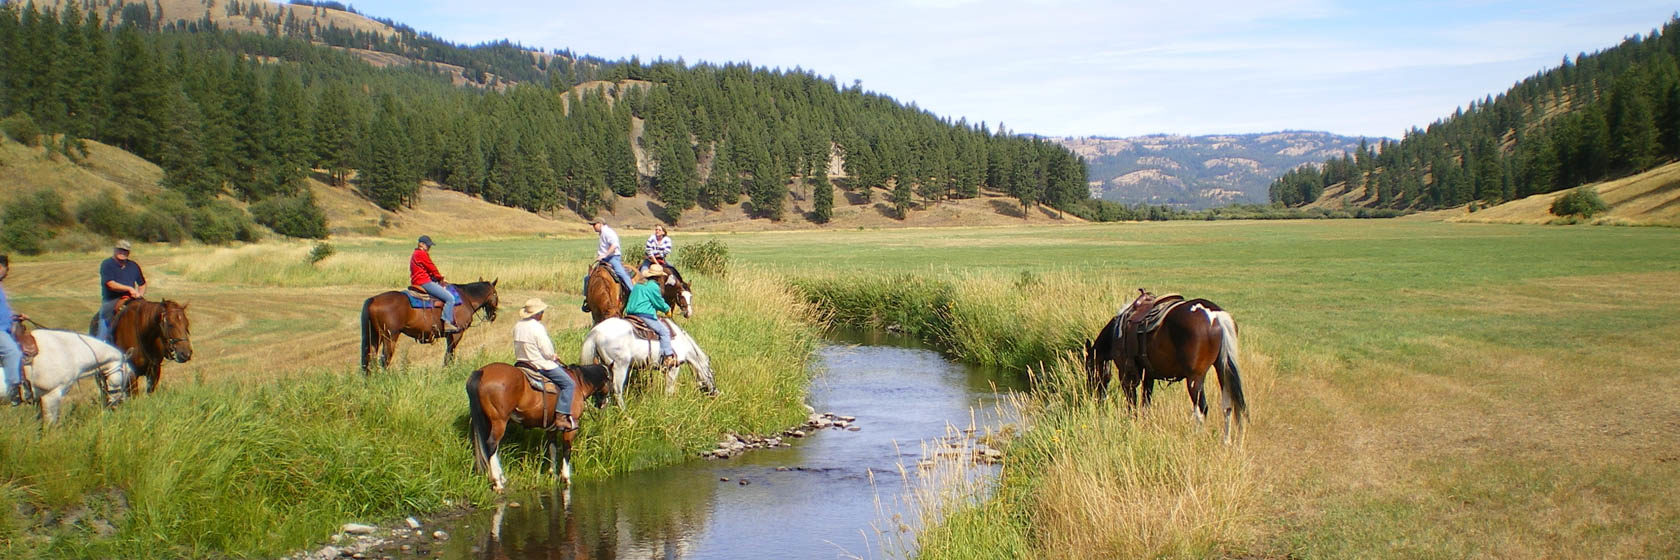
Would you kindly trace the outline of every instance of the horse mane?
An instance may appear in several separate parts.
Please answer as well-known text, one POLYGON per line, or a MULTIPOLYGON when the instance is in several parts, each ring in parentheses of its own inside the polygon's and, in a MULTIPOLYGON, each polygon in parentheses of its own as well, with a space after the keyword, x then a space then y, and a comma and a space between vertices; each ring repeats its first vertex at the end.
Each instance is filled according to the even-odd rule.
POLYGON ((456 284, 463 294, 476 299, 481 299, 487 297, 491 287, 491 281, 480 281, 464 284, 456 284))
POLYGON ((598 364, 578 364, 570 366, 577 371, 582 381, 596 388, 601 388, 610 386, 609 372, 606 367, 598 364))

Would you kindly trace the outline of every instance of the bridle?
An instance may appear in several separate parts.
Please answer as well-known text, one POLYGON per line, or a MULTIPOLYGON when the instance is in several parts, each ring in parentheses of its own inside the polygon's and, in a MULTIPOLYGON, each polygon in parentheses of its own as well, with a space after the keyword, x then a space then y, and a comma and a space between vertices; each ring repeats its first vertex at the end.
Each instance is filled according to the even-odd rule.
POLYGON ((169 320, 169 311, 167 303, 159 303, 164 308, 159 312, 160 336, 164 342, 164 357, 169 360, 178 361, 175 348, 178 343, 185 342, 190 342, 190 332, 187 337, 181 337, 179 338, 170 336, 172 332, 169 320))
MULTIPOLYGON (((106 375, 101 371, 93 376, 97 386, 105 397, 106 406, 112 406, 112 395, 120 393, 125 399, 128 395, 128 384, 126 379, 119 380, 120 387, 115 389, 111 388, 106 375)), ((132 366, 128 362, 128 356, 125 354, 118 366, 119 371, 126 369, 130 376, 134 375, 132 366)), ((98 353, 84 337, 78 335, 77 339, 90 351, 90 355, 97 359, 98 353)))

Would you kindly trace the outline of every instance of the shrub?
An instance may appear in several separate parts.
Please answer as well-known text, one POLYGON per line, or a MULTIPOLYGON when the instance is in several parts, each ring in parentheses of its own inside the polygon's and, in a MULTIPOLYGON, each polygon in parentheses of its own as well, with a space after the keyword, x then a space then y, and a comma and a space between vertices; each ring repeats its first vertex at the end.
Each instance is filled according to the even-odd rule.
POLYGON ((1555 215, 1565 217, 1577 217, 1583 219, 1589 219, 1598 214, 1608 211, 1609 207, 1597 193, 1596 188, 1590 187, 1581 187, 1571 191, 1555 200, 1550 208, 1550 212, 1555 215))
POLYGON ((28 114, 18 113, 0 121, 0 130, 7 136, 30 147, 39 146, 40 129, 28 114))
POLYGON ((306 191, 301 195, 286 197, 272 197, 250 206, 250 212, 255 221, 282 235, 292 237, 312 239, 325 239, 328 234, 325 214, 316 203, 312 195, 306 191))
POLYGON ((720 241, 713 239, 677 251, 677 263, 681 270, 698 272, 703 274, 716 275, 725 275, 728 271, 730 260, 728 247, 720 241))
POLYGON ((124 237, 129 234, 134 217, 129 209, 120 202, 108 191, 99 196, 87 199, 76 205, 75 219, 90 231, 111 237, 124 237))
POLYGON ((326 242, 322 242, 315 245, 307 258, 308 262, 312 265, 317 265, 324 260, 334 254, 336 250, 334 246, 326 242))
POLYGON ((48 236, 36 223, 20 220, 7 220, 0 228, 0 247, 25 255, 38 255, 43 251, 42 243, 48 236))
POLYGON ((639 265, 646 255, 645 245, 640 243, 633 243, 621 248, 623 259, 625 266, 633 271, 639 265))
POLYGON ((193 210, 191 214, 191 229, 193 238, 208 244, 226 244, 235 241, 257 241, 260 237, 256 230, 256 225, 244 211, 220 200, 212 200, 193 210))
POLYGON ((66 210, 62 197, 55 191, 50 189, 41 189, 27 196, 21 197, 4 209, 4 220, 8 223, 15 221, 29 221, 46 226, 63 226, 72 224, 71 214, 66 210))

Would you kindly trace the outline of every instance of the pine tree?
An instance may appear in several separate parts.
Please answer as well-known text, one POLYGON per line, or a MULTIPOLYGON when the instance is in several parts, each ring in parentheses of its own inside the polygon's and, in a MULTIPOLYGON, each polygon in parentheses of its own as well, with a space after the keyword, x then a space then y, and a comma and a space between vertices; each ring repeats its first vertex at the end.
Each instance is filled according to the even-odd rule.
POLYGON ((826 163, 817 167, 813 179, 813 210, 812 215, 813 221, 820 224, 827 223, 831 220, 834 200, 833 186, 829 180, 826 163))
POLYGON ((110 111, 104 135, 109 142, 143 158, 156 159, 159 153, 158 137, 160 121, 167 105, 161 72, 155 56, 138 31, 133 26, 125 26, 118 31, 110 91, 110 111))

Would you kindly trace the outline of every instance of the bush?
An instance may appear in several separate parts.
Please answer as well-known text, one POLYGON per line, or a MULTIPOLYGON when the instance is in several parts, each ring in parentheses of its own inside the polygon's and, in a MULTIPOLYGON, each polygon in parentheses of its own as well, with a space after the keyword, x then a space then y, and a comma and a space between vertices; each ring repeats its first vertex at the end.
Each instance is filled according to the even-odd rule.
POLYGON ((89 230, 110 237, 126 237, 130 232, 134 217, 129 209, 120 202, 108 191, 99 196, 87 199, 78 204, 75 213, 76 220, 89 230))
POLYGON ((191 230, 193 238, 208 244, 225 244, 237 241, 251 242, 260 239, 255 224, 244 211, 220 200, 213 200, 191 211, 191 230))
POLYGON ((71 224, 69 212, 65 208, 62 198, 56 191, 43 189, 19 198, 5 209, 0 218, 4 222, 0 227, 0 244, 13 251, 28 255, 40 254, 43 250, 43 242, 54 237, 55 231, 51 227, 71 224))
POLYGON ((1552 214, 1563 217, 1577 217, 1581 219, 1589 219, 1598 214, 1608 211, 1609 207, 1597 193, 1596 188, 1590 187, 1581 187, 1571 191, 1555 200, 1549 209, 1552 214))
POLYGON ((315 202, 314 197, 307 191, 301 195, 286 197, 272 197, 250 206, 250 212, 255 221, 282 235, 293 237, 311 239, 325 239, 328 234, 325 214, 315 202))
POLYGON ((633 271, 638 267, 646 255, 645 244, 635 243, 621 247, 623 261, 626 267, 633 271))
POLYGON ((31 222, 19 220, 7 220, 0 228, 0 246, 11 251, 26 255, 38 255, 43 251, 42 242, 49 236, 36 224, 31 222))
POLYGON ((697 272, 712 275, 727 275, 730 261, 728 247, 720 241, 713 239, 677 251, 677 263, 681 270, 697 272))
POLYGON ((306 259, 312 265, 317 265, 324 260, 334 254, 336 250, 334 246, 325 242, 316 244, 306 259))
POLYGON ((7 136, 27 146, 34 147, 39 145, 40 129, 28 114, 18 113, 0 121, 0 130, 7 136))

